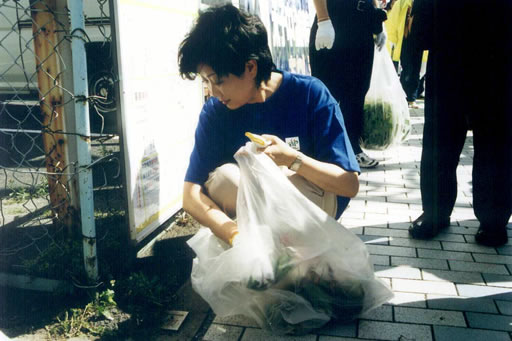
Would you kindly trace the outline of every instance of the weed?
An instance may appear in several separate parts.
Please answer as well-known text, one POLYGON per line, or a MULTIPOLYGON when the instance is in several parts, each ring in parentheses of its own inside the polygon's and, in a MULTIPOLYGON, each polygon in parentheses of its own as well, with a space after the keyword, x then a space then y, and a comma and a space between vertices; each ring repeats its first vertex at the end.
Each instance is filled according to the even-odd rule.
POLYGON ((9 201, 15 203, 20 203, 25 202, 31 199, 47 197, 49 192, 48 189, 48 183, 47 179, 43 177, 41 181, 37 184, 29 187, 25 187, 21 186, 13 187, 12 185, 14 181, 12 180, 9 181, 10 185, 9 201))
POLYGON ((100 336, 106 331, 106 327, 97 322, 102 319, 114 320, 110 311, 118 305, 114 300, 114 290, 108 289, 101 292, 97 292, 93 301, 89 303, 83 308, 71 308, 63 312, 56 317, 56 323, 45 327, 51 339, 56 339, 60 337, 68 338, 83 335, 93 335, 100 336))

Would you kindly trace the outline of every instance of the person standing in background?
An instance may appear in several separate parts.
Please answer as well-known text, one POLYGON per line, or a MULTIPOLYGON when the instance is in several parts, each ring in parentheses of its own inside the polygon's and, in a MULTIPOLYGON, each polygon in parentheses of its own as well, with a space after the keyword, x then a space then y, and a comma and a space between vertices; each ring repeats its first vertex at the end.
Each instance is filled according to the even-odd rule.
POLYGON ((399 71, 400 56, 401 54, 406 20, 408 11, 412 6, 412 0, 392 0, 388 6, 387 15, 387 19, 385 23, 385 27, 387 35, 387 47, 391 56, 397 72, 399 71))
POLYGON ((412 8, 413 0, 407 0, 408 4, 403 33, 403 40, 401 46, 401 50, 400 61, 402 69, 400 76, 400 81, 407 97, 407 101, 410 108, 418 108, 416 101, 418 94, 420 82, 420 73, 423 53, 422 49, 418 46, 418 42, 413 39, 410 34, 413 18, 412 13, 412 8))
POLYGON ((467 0, 463 2, 440 0, 414 0, 411 37, 419 42, 422 49, 429 50, 426 78, 425 107, 425 122, 423 134, 420 179, 423 213, 412 225, 409 230, 411 237, 421 239, 432 238, 449 225, 457 194, 457 177, 456 170, 468 130, 472 130, 474 151, 472 180, 473 190, 473 210, 480 224, 475 240, 479 245, 498 246, 508 243, 506 226, 510 218, 512 209, 512 95, 512 26, 510 22, 512 2, 508 0, 491 0, 487 1, 467 0), (483 47, 476 47, 476 42, 483 42, 483 47))
POLYGON ((386 33, 383 29, 383 23, 386 19, 386 12, 380 9, 377 1, 367 0, 348 0, 344 1, 328 0, 314 0, 316 15, 310 33, 309 50, 312 75, 320 79, 328 88, 334 98, 338 101, 345 120, 347 131, 358 162, 361 168, 372 168, 378 165, 378 161, 365 154, 359 145, 363 124, 364 99, 370 85, 374 51, 374 43, 380 49, 384 46, 386 39, 386 33))
POLYGON ((415 101, 423 91, 421 86, 420 75, 422 60, 426 59, 421 49, 415 41, 409 37, 412 21, 411 11, 412 11, 413 0, 395 0, 391 8, 388 12, 388 19, 385 24, 386 29, 388 36, 388 47, 395 67, 400 76, 400 81, 407 97, 408 104, 410 108, 418 108, 415 101))

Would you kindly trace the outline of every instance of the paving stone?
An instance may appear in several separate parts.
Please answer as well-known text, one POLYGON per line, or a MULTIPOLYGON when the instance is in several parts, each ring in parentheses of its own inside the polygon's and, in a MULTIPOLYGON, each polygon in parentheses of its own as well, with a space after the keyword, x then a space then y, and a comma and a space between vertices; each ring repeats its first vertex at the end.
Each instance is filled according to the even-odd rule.
POLYGON ((441 241, 454 242, 464 242, 466 241, 464 237, 464 235, 447 233, 445 232, 443 232, 441 233, 432 239, 433 240, 441 241))
POLYGON ((459 243, 451 242, 442 242, 443 250, 468 252, 483 253, 496 254, 496 249, 487 247, 476 244, 459 243))
POLYGON ((391 257, 391 265, 396 266, 403 265, 407 265, 414 268, 432 269, 449 270, 448 264, 446 260, 432 259, 411 258, 409 257, 391 257))
POLYGON ((361 319, 369 320, 386 321, 392 322, 393 320, 393 310, 392 306, 388 305, 382 305, 360 316, 361 319))
MULTIPOLYGON (((398 203, 387 203, 388 214, 401 213, 408 212, 409 210, 409 206, 408 204, 398 203)), ((401 189, 409 192, 409 190, 405 188, 401 189)))
POLYGON ((316 335, 310 334, 299 336, 281 336, 275 335, 261 329, 247 328, 244 332, 241 341, 266 341, 270 340, 275 341, 316 341, 317 337, 316 335))
POLYGON ((507 245, 497 248, 496 249, 498 253, 498 254, 507 255, 512 255, 512 246, 508 245, 507 245))
POLYGON ((388 228, 388 226, 387 222, 382 222, 378 223, 372 224, 367 224, 366 227, 383 228, 388 228))
POLYGON ((357 211, 353 211, 347 210, 343 212, 343 217, 346 218, 362 220, 364 219, 364 211, 359 212, 357 211))
POLYGON ((479 313, 468 312, 466 315, 468 322, 469 326, 472 328, 490 329, 495 330, 512 331, 512 316, 506 316, 502 315, 490 314, 479 313))
POLYGON ((446 231, 446 232, 456 234, 468 234, 475 235, 478 230, 478 228, 463 226, 456 226, 452 224, 446 231))
POLYGON ((388 207, 387 203, 383 202, 377 202, 367 201, 366 210, 366 212, 373 213, 383 214, 387 214, 388 212, 387 207, 388 209, 388 207))
POLYGON ((404 223, 404 222, 410 224, 411 218, 411 213, 408 212, 403 215, 394 214, 392 215, 387 215, 387 220, 389 229, 390 228, 394 228, 395 224, 404 223))
POLYGON ((464 341, 481 340, 504 341, 510 341, 509 335, 505 332, 494 331, 474 329, 462 328, 458 327, 440 326, 434 326, 434 335, 436 341, 464 341))
POLYGON ((512 302, 509 301, 495 300, 495 302, 498 307, 500 313, 504 315, 512 315, 512 302))
POLYGON ((368 202, 381 202, 385 203, 387 198, 386 199, 385 192, 381 192, 380 195, 381 196, 375 196, 368 194, 368 191, 364 192, 359 192, 357 196, 360 200, 364 200, 368 202))
POLYGON ((407 230, 394 229, 390 228, 383 228, 365 227, 364 232, 365 235, 376 236, 384 236, 397 237, 406 238, 410 235, 409 234, 407 230))
POLYGON ((389 245, 389 237, 385 237, 366 235, 358 235, 359 238, 366 244, 388 245, 389 245))
POLYGON ((378 280, 381 281, 391 290, 391 278, 379 278, 377 277, 378 280))
POLYGON ((390 258, 389 256, 375 255, 370 255, 370 260, 372 264, 376 265, 380 265, 389 266, 390 264, 390 258))
POLYGON ((413 212, 413 211, 417 213, 412 215, 412 220, 410 221, 416 220, 423 212, 421 200, 420 201, 420 202, 416 204, 414 203, 409 203, 410 211, 413 212))
POLYGON ((512 256, 502 255, 479 254, 474 254, 475 261, 485 263, 506 264, 512 264, 512 256))
POLYGON ((372 245, 367 245, 368 250, 370 254, 385 255, 393 256, 397 256, 416 257, 416 253, 415 249, 411 248, 401 247, 390 246, 372 245))
POLYGON ((501 287, 512 288, 512 276, 503 275, 489 274, 483 274, 483 276, 487 284, 487 285, 492 286, 501 287))
POLYGON ((242 333, 243 329, 242 327, 223 325, 212 323, 203 338, 204 341, 237 341, 242 333))
POLYGON ((375 272, 378 277, 398 278, 411 279, 422 279, 421 275, 421 271, 418 269, 405 266, 392 267, 380 266, 376 265, 374 268, 375 272))
POLYGON ((242 315, 233 315, 235 316, 222 317, 216 316, 213 322, 213 323, 231 325, 246 327, 259 327, 257 323, 254 320, 242 315))
POLYGON ((446 325, 464 327, 466 326, 466 324, 463 313, 458 311, 437 310, 406 307, 395 307, 394 311, 395 315, 395 320, 398 322, 402 322, 437 325, 446 325))
MULTIPOLYGON (((393 246, 400 246, 417 248, 436 249, 441 249, 441 242, 437 241, 425 240, 419 240, 407 238, 398 238, 394 237, 389 239, 389 244, 393 246)), ((462 243, 458 243, 456 244, 460 244, 462 243)))
POLYGON ((320 335, 318 341, 356 341, 361 339, 353 338, 342 337, 328 336, 324 336, 320 335))
POLYGON ((476 284, 480 284, 485 285, 484 281, 481 274, 475 272, 453 271, 440 270, 432 269, 422 270, 422 277, 424 280, 439 281, 446 281, 456 283, 476 284))
POLYGON ((503 300, 512 301, 512 290, 507 288, 503 288, 486 286, 475 285, 465 284, 456 284, 457 289, 459 296, 472 297, 476 297, 493 296, 492 299, 499 299, 503 300))
POLYGON ((371 213, 367 211, 365 214, 365 225, 368 226, 375 224, 383 223, 388 222, 389 218, 389 216, 385 213, 380 214, 376 213, 371 213))
POLYGON ((463 207, 456 205, 453 210, 451 216, 451 220, 454 221, 459 221, 457 222, 468 220, 475 217, 474 214, 473 209, 472 207, 464 206, 463 207))
POLYGON ((375 340, 398 340, 403 337, 403 338, 415 340, 415 341, 432 340, 432 336, 431 327, 424 325, 408 324, 372 321, 360 321, 359 326, 359 331, 358 336, 359 338, 375 340))
POLYGON ((429 308, 436 309, 452 310, 461 311, 467 311, 487 313, 498 313, 494 300, 486 298, 468 298, 457 296, 449 296, 441 295, 427 294, 427 304, 429 308))
POLYGON ((342 219, 342 225, 356 235, 360 235, 363 234, 363 228, 359 225, 361 225, 361 221, 357 220, 342 219))
POLYGON ((425 300, 425 294, 411 293, 401 292, 394 290, 394 297, 388 301, 389 304, 397 306, 397 305, 402 306, 414 307, 425 308, 427 307, 425 300))
POLYGON ((509 273, 507 269, 504 265, 498 264, 494 264, 473 262, 469 262, 453 260, 448 260, 451 270, 462 271, 477 272, 486 273, 490 273, 508 275, 509 273))
POLYGON ((437 250, 423 249, 418 249, 418 258, 427 258, 453 260, 473 261, 472 255, 466 252, 448 251, 437 250))
POLYGON ((411 222, 407 221, 408 222, 399 222, 393 223, 389 225, 389 228, 396 229, 404 230, 408 230, 411 225, 411 222))
POLYGON ((440 282, 419 280, 397 279, 392 279, 392 286, 393 290, 405 292, 422 293, 428 294, 429 293, 433 294, 450 295, 457 295, 456 289, 454 284, 447 282, 440 282))
POLYGON ((317 330, 313 333, 320 335, 334 336, 343 337, 356 337, 357 331, 357 321, 353 321, 349 323, 343 323, 333 322, 329 323, 320 329, 317 330))

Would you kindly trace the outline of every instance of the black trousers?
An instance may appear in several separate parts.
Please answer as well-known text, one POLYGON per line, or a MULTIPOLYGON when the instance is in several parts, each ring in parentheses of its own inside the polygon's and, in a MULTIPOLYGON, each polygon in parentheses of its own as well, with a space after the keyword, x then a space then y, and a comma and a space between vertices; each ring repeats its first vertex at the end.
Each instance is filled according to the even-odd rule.
POLYGON ((369 47, 359 48, 344 48, 316 51, 313 44, 310 48, 310 60, 312 75, 320 79, 327 87, 333 96, 339 103, 349 138, 355 154, 362 152, 359 142, 362 133, 363 121, 364 100, 369 88, 372 70, 374 50, 372 43, 369 47))
MULTIPOLYGON (((473 192, 473 206, 475 215, 485 229, 496 230, 505 228, 512 212, 512 176, 511 113, 507 96, 508 82, 499 81, 499 73, 494 75, 487 73, 475 74, 469 66, 454 70, 455 63, 442 63, 431 54, 428 62, 426 80, 425 115, 420 183, 423 209, 426 216, 435 220, 449 217, 456 201, 457 191, 457 182, 456 169, 459 162, 468 130, 472 128, 474 153, 472 178, 473 192)), ((463 155, 465 159, 471 155, 463 155)))
POLYGON ((416 100, 419 94, 418 94, 420 82, 420 74, 423 51, 411 38, 407 38, 403 40, 400 58, 402 69, 400 76, 400 81, 407 97, 407 102, 412 102, 416 100))

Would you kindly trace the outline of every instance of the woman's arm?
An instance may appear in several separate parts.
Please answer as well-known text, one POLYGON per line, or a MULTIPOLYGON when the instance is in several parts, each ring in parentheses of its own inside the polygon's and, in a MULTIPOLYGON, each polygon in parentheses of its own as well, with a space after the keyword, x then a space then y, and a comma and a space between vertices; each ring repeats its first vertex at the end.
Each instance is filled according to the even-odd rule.
POLYGON ((201 224, 210 228, 214 235, 228 243, 230 240, 238 230, 236 223, 227 216, 203 191, 201 185, 185 181, 183 189, 183 209, 201 224))
MULTIPOLYGON (((325 191, 331 192, 337 195, 353 198, 358 192, 359 188, 358 176, 357 172, 347 171, 336 165, 330 163, 322 162, 305 155, 302 158, 302 164, 297 171, 298 174, 321 188, 325 191)), ((264 152, 272 158, 277 165, 289 167, 293 163, 299 153, 289 146, 283 141, 277 137, 272 135, 263 135, 263 137, 271 141, 271 145, 265 148, 264 152)))
POLYGON ((330 19, 327 7, 327 0, 313 0, 316 12, 316 14, 318 22, 324 21, 330 19))

